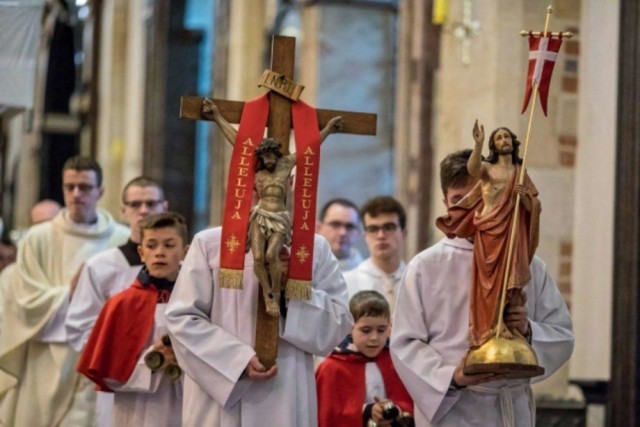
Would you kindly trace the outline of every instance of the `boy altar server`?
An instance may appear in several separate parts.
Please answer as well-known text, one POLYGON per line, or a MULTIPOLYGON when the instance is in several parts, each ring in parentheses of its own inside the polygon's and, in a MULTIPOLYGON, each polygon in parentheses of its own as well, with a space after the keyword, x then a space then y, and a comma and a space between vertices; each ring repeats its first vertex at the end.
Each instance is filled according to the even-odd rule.
POLYGON ((150 216, 140 225, 141 243, 138 248, 144 267, 133 284, 107 301, 99 315, 78 365, 78 371, 93 381, 104 391, 115 391, 112 426, 180 426, 181 420, 182 379, 169 378, 170 369, 177 365, 167 334, 164 312, 180 268, 180 263, 187 251, 187 230, 183 218, 176 213, 168 212, 150 216), (144 359, 153 351, 162 354, 160 366, 151 371, 144 359))
POLYGON ((355 321, 352 332, 331 355, 320 364, 316 373, 318 397, 319 427, 328 427, 368 425, 389 425, 392 419, 396 426, 412 425, 413 402, 393 367, 388 347, 388 340, 390 333, 390 308, 384 296, 376 291, 362 291, 355 294, 350 301, 350 309, 355 321))
MULTIPOLYGON (((89 258, 85 263, 70 302, 65 321, 66 330, 69 343, 76 352, 81 353, 87 341, 92 328, 105 302, 112 296, 128 287, 135 280, 143 265, 138 252, 140 241, 140 223, 150 215, 166 211, 168 205, 164 198, 164 193, 158 182, 144 176, 139 176, 128 182, 122 191, 121 206, 122 216, 130 226, 129 240, 123 245, 103 251, 89 258)), ((106 427, 111 426, 113 401, 113 393, 98 392, 96 408, 97 423, 98 427, 106 427)))
POLYGON ((281 310, 278 357, 275 365, 268 370, 260 363, 253 348, 256 326, 257 299, 260 288, 253 269, 253 257, 250 251, 245 256, 242 290, 221 288, 218 279, 220 269, 221 227, 201 232, 195 236, 184 262, 166 314, 174 350, 180 365, 187 375, 185 379, 183 422, 185 426, 269 426, 296 427, 315 426, 317 422, 316 388, 314 376, 313 354, 326 355, 350 332, 353 322, 348 308, 347 291, 338 263, 325 239, 316 234, 314 245, 311 298, 307 300, 289 300, 285 310, 281 310))

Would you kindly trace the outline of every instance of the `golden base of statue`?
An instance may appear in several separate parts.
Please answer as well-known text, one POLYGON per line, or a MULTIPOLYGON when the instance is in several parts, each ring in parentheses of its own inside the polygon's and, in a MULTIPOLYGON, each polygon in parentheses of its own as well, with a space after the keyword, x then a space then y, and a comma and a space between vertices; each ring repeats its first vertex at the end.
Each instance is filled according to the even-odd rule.
POLYGON ((538 366, 537 356, 530 345, 524 338, 516 337, 512 339, 508 339, 494 336, 478 348, 470 350, 463 371, 465 375, 469 375, 489 373, 493 373, 502 375, 506 378, 512 379, 517 378, 530 378, 544 374, 544 368, 538 366))

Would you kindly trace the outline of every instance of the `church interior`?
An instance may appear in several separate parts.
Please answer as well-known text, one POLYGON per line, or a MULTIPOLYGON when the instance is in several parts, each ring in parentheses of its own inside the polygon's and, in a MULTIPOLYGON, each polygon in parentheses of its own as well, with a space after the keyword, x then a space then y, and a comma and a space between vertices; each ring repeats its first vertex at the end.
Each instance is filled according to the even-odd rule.
POLYGON ((28 227, 28 212, 39 199, 63 201, 60 177, 65 159, 78 154, 94 157, 103 167, 105 192, 99 204, 117 217, 120 210, 120 190, 131 178, 144 174, 161 182, 171 209, 183 214, 192 233, 221 224, 231 151, 218 128, 208 121, 180 119, 181 96, 195 96, 244 101, 265 93, 257 83, 264 70, 270 68, 273 35, 295 37, 294 82, 304 86, 301 99, 319 108, 377 114, 376 135, 336 134, 323 144, 317 206, 337 196, 359 204, 376 195, 392 195, 404 204, 407 214, 406 261, 443 237, 434 220, 446 212, 438 177, 438 164, 447 153, 473 147, 472 128, 476 119, 488 129, 507 126, 524 142, 530 115, 521 113, 530 49, 521 31, 543 31, 547 7, 553 5, 549 31, 571 32, 558 53, 549 90, 547 115, 538 108, 533 115, 526 168, 538 188, 542 208, 538 256, 544 260, 571 312, 576 344, 570 361, 552 377, 534 387, 538 408, 538 425, 626 426, 640 424, 640 87, 640 5, 633 0, 147 0, 0 0, 0 209, 3 233, 17 240, 28 227))

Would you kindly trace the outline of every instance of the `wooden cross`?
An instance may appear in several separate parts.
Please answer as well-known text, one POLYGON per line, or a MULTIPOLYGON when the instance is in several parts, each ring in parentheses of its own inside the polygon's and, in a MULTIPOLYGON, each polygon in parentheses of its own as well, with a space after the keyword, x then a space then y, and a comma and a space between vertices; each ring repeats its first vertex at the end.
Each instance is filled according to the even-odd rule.
MULTIPOLYGON (((291 128, 291 104, 303 87, 293 84, 295 53, 295 37, 274 36, 272 43, 271 74, 283 76, 282 81, 298 87, 296 95, 289 95, 292 99, 285 97, 283 92, 273 85, 264 84, 270 89, 270 107, 268 123, 268 137, 276 138, 281 144, 281 151, 287 155, 291 128)), ((261 362, 267 369, 274 365, 277 357, 277 347, 279 336, 279 317, 266 315, 265 302, 261 291, 259 293, 255 348, 261 362)), ((372 135, 376 135, 376 114, 317 109, 318 122, 320 130, 334 117, 339 116, 343 117, 343 128, 342 133, 372 135)), ((186 96, 181 98, 181 106, 180 117, 195 120, 206 120, 201 113, 204 98, 186 96)), ((244 102, 214 99, 215 103, 223 116, 229 123, 240 123, 244 102)))

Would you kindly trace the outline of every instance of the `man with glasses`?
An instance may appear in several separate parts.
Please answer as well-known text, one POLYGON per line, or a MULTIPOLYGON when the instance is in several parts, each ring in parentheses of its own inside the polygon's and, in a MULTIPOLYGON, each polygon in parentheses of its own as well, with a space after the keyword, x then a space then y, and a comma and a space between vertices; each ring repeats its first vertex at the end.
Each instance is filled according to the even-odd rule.
POLYGON ((360 253, 354 246, 356 240, 360 233, 360 222, 358 214, 358 207, 352 202, 346 199, 340 198, 336 198, 327 202, 320 211, 320 215, 316 225, 316 232, 324 237, 330 244, 333 254, 339 260, 340 269, 344 272, 355 268, 363 259, 360 253))
MULTIPOLYGON (((138 252, 138 247, 140 240, 140 223, 149 215, 166 211, 168 207, 163 190, 157 182, 147 177, 140 176, 127 183, 123 189, 121 203, 121 212, 124 219, 130 226, 129 239, 124 245, 106 250, 91 257, 84 265, 76 287, 71 289, 71 300, 66 319, 66 327, 69 343, 76 352, 82 352, 95 322, 103 306, 108 299, 133 283, 143 265, 138 252)), ((110 426, 113 401, 113 393, 98 392, 97 403, 98 426, 110 426)))
POLYGON ((126 242, 129 230, 116 222, 108 212, 97 208, 97 204, 104 192, 102 184, 102 170, 96 161, 87 157, 75 156, 64 163, 62 176, 65 207, 54 219, 31 227, 23 239, 18 255, 16 280, 10 283, 10 292, 14 297, 14 304, 6 305, 0 339, 0 396, 2 403, 0 410, 0 424, 22 426, 67 425, 88 425, 92 421, 95 393, 88 382, 82 381, 74 369, 78 356, 68 344, 65 322, 70 290, 77 279, 82 263, 96 253, 126 242))
POLYGON ((388 196, 378 196, 366 202, 360 212, 364 227, 365 241, 369 249, 370 256, 355 268, 344 275, 348 288, 350 297, 363 290, 375 290, 384 295, 390 306, 392 315, 394 311, 396 297, 401 278, 406 265, 402 258, 402 252, 406 235, 406 214, 402 205, 395 198, 388 196))

